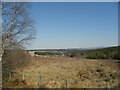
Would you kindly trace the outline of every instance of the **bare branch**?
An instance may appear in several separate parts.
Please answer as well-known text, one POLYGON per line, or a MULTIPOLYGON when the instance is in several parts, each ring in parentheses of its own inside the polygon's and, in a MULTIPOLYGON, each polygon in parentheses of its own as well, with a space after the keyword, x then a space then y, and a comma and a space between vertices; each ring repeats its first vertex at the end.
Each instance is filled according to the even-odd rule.
POLYGON ((33 40, 34 34, 35 36, 34 31, 35 33, 33 25, 32 20, 29 16, 28 8, 28 4, 24 2, 23 3, 21 2, 16 2, 12 3, 8 2, 8 3, 6 2, 2 4, 3 8, 2 6, 3 21, 2 19, 3 23, 2 40, 3 40, 2 47, 4 49, 8 49, 14 47, 22 46, 27 42, 29 42, 32 38, 33 40))

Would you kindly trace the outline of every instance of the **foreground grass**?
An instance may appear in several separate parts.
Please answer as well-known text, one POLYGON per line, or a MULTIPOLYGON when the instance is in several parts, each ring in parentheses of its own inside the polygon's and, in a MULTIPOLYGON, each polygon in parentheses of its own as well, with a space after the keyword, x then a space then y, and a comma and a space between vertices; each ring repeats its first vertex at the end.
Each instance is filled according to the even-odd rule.
POLYGON ((66 88, 66 79, 68 83, 68 88, 102 88, 111 87, 109 88, 117 87, 118 85, 118 76, 120 73, 119 71, 118 73, 118 65, 117 60, 101 60, 83 59, 77 58, 59 57, 34 57, 32 61, 25 67, 21 68, 17 68, 13 71, 12 78, 6 79, 3 85, 3 87, 9 87, 24 88, 22 87, 31 88, 66 88))

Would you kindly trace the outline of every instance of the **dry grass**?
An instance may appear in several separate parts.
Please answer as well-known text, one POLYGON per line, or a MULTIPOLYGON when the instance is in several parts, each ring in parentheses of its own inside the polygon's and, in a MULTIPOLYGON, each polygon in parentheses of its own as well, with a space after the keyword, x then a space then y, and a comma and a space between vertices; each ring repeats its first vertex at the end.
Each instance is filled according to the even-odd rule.
POLYGON ((32 61, 30 61, 28 65, 25 67, 21 68, 17 68, 12 72, 16 72, 17 73, 13 74, 13 78, 10 80, 6 81, 6 82, 3 87, 26 87, 37 88, 41 87, 54 88, 66 88, 66 80, 68 80, 68 87, 71 88, 106 88, 109 81, 109 85, 112 89, 112 87, 117 87, 118 85, 118 76, 116 75, 120 74, 120 72, 118 72, 118 63, 116 63, 116 60, 93 60, 76 58, 60 57, 34 57, 32 61), (17 81, 24 83, 24 85, 22 84, 14 84, 16 79, 20 79, 17 81), (20 81, 22 78, 23 73, 25 76, 25 80, 21 81, 20 81), (11 85, 10 83, 12 82, 13 84, 11 85))

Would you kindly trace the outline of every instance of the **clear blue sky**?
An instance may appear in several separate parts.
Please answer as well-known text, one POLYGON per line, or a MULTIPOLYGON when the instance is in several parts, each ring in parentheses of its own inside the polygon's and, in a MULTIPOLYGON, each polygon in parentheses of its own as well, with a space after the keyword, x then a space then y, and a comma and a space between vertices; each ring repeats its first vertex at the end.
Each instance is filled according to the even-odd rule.
POLYGON ((35 27, 37 32, 36 37, 36 38, 29 47, 30 49, 47 48, 84 48, 93 47, 106 46, 110 46, 117 45, 118 43, 118 9, 117 2, 81 2, 77 3, 63 2, 40 2, 34 3, 36 2, 30 2, 31 6, 32 6, 30 10, 32 18, 35 22, 35 27))

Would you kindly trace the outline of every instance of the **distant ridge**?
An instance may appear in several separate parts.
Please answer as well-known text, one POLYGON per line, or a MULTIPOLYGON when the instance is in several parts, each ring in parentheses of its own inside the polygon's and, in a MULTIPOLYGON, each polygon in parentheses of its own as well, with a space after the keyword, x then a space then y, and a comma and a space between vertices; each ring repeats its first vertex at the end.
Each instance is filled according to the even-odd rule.
POLYGON ((59 51, 72 50, 91 50, 100 49, 109 48, 120 47, 120 46, 110 46, 108 47, 103 46, 99 47, 95 47, 83 48, 72 48, 60 49, 31 49, 27 51, 59 51))

